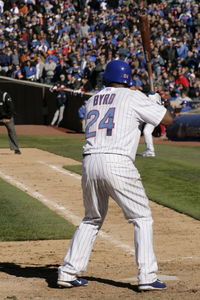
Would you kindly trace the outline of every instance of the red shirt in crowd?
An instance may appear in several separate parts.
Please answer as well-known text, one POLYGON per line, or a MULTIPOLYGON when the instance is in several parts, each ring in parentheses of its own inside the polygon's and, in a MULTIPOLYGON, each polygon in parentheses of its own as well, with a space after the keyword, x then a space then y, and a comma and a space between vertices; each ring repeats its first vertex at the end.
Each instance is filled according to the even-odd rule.
POLYGON ((187 78, 182 74, 179 74, 179 77, 175 80, 175 84, 179 84, 183 86, 184 87, 189 87, 189 82, 187 78))

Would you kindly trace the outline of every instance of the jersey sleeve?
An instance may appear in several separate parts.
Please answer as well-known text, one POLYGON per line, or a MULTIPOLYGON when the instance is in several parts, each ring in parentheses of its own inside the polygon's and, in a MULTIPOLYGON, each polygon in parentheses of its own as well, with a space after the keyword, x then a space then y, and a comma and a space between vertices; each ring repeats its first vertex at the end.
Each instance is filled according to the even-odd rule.
POLYGON ((136 91, 135 95, 133 95, 133 102, 134 110, 138 119, 143 122, 152 124, 152 125, 156 126, 160 123, 164 116, 166 112, 166 108, 164 106, 152 101, 143 93, 139 91, 136 91))
POLYGON ((9 119, 13 116, 14 112, 14 105, 11 97, 7 92, 5 95, 5 100, 6 110, 7 118, 9 118, 9 119))

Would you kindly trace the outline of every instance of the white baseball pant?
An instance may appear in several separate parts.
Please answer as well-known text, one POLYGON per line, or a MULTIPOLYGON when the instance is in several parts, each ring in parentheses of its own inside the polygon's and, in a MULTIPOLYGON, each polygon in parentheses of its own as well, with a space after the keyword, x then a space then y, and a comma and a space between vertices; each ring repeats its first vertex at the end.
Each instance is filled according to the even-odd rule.
POLYGON ((58 127, 60 123, 63 119, 63 118, 65 107, 64 103, 63 105, 58 108, 55 113, 52 121, 51 124, 53 127, 56 123, 58 127))
POLYGON ((94 154, 85 156, 83 163, 83 168, 82 185, 85 210, 85 216, 74 235, 67 253, 64 259, 63 265, 59 267, 58 280, 71 281, 76 279, 77 275, 86 270, 93 245, 99 230, 102 225, 106 215, 108 207, 108 199, 110 195, 121 208, 125 217, 129 222, 134 224, 134 236, 136 260, 138 267, 138 280, 140 284, 149 283, 153 282, 157 280, 157 264, 153 249, 152 218, 147 197, 142 184, 140 176, 131 159, 126 156, 111 154, 94 154))
POLYGON ((150 152, 154 153, 155 152, 154 149, 153 138, 152 134, 155 128, 155 126, 149 123, 147 123, 144 127, 143 134, 145 142, 146 148, 146 152, 150 152))

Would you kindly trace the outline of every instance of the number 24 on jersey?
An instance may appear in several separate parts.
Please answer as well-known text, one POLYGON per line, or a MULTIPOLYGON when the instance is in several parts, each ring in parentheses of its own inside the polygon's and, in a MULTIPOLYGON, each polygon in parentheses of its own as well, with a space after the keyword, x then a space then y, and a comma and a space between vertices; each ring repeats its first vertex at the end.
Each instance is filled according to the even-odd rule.
POLYGON ((91 128, 91 126, 97 122, 98 122, 98 129, 104 129, 106 130, 106 134, 107 136, 111 136, 112 135, 112 131, 115 126, 114 120, 115 108, 109 108, 107 112, 106 112, 104 116, 100 121, 99 118, 100 115, 98 110, 92 110, 89 112, 88 113, 86 117, 89 121, 90 120, 87 125, 85 130, 85 134, 86 138, 88 138, 95 137, 97 133, 96 131, 92 131, 91 128))

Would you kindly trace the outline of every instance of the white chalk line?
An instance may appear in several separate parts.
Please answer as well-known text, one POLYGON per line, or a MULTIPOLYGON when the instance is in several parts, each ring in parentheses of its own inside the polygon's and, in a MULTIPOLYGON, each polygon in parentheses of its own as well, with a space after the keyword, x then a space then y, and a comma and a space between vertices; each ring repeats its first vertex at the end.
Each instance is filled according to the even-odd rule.
MULTIPOLYGON (((74 173, 62 168, 63 167, 54 166, 56 165, 49 164, 43 161, 38 161, 38 163, 42 164, 48 167, 65 175, 68 175, 76 178, 80 180, 81 180, 81 176, 77 174, 74 174, 74 173)), ((200 259, 200 257, 196 256, 192 256, 194 257, 182 257, 169 259, 163 260, 158 260, 161 262, 167 262, 180 261, 196 259, 200 259)), ((134 250, 130 250, 131 248, 127 245, 123 244, 123 249, 127 249, 126 252, 128 252, 132 254, 135 253, 134 250)), ((100 230, 100 235, 105 238, 108 239, 110 239, 110 236, 107 234, 101 231, 100 230)), ((122 243, 116 240, 116 245, 113 241, 112 243, 119 247, 119 242, 120 244, 122 243)))
MULTIPOLYGON (((21 189, 30 195, 39 200, 45 204, 50 206, 55 209, 59 211, 62 211, 62 215, 66 216, 66 219, 72 221, 73 224, 78 226, 82 219, 73 214, 67 208, 56 203, 55 202, 48 199, 40 193, 36 192, 26 185, 21 183, 10 176, 0 171, 0 174, 2 178, 21 189)), ((134 250, 129 246, 125 244, 123 244, 106 233, 101 230, 98 235, 105 239, 106 240, 110 243, 119 248, 132 255, 134 254, 134 250)), ((43 161, 38 161, 38 163, 45 165, 50 168, 65 175, 71 176, 79 180, 81 180, 81 176, 77 174, 75 174, 69 171, 57 166, 49 164, 43 161)), ((180 258, 176 258, 165 260, 159 260, 162 262, 166 262, 179 261, 186 260, 199 259, 199 257, 184 257, 180 258)), ((163 275, 159 275, 160 280, 162 278, 166 280, 178 280, 178 277, 174 276, 163 275)), ((137 279, 135 278, 129 279, 133 281, 137 279)))
POLYGON ((39 193, 33 190, 28 186, 16 180, 12 177, 8 175, 7 175, 1 171, 0 172, 0 176, 7 181, 13 185, 14 185, 22 190, 33 197, 39 200, 45 204, 47 204, 57 210, 60 211, 70 219, 72 220, 78 225, 80 221, 80 218, 79 218, 74 215, 68 210, 64 207, 46 198, 46 197, 39 193))
MULTIPOLYGON (((121 248, 126 251, 126 252, 131 254, 135 254, 134 248, 133 250, 130 246, 120 243, 122 242, 115 239, 108 234, 101 230, 98 234, 98 235, 107 240, 112 244, 119 248, 121 248)), ((56 166, 51 164, 49 164, 43 161, 38 161, 38 163, 42 164, 52 169, 65 175, 71 176, 79 180, 81 180, 81 176, 77 174, 75 174, 69 171, 64 169, 61 167, 56 166)))
MULTIPOLYGON (((158 279, 162 280, 160 281, 165 280, 170 281, 181 280, 176 276, 160 275, 158 275, 158 279)), ((121 280, 130 282, 134 282, 138 281, 137 277, 132 277, 130 278, 122 278, 121 280)))
MULTIPOLYGON (((65 207, 60 205, 55 202, 48 199, 43 195, 33 190, 28 186, 16 180, 12 177, 0 171, 0 176, 7 181, 13 185, 14 185, 30 195, 35 198, 39 200, 48 206, 55 209, 55 210, 63 212, 62 213, 62 215, 64 215, 66 219, 71 221, 74 225, 78 226, 80 223, 82 219, 73 214, 70 210, 65 207)), ((106 233, 102 231, 100 231, 98 235, 108 241, 113 245, 119 248, 132 255, 134 255, 134 251, 130 246, 123 244, 119 241, 113 238, 113 237, 106 233)))
MULTIPOLYGON (((65 175, 68 175, 76 178, 80 180, 81 180, 81 176, 77 174, 75 174, 67 170, 57 166, 49 164, 43 161, 38 161, 38 163, 42 164, 52 169, 65 175)), ((161 262, 167 262, 180 261, 196 259, 199 260, 200 258, 200 257, 196 256, 190 256, 188 257, 184 257, 174 258, 163 260, 158 260, 161 262)), ((133 254, 135 253, 133 249, 132 251, 131 248, 127 245, 123 244, 123 249, 127 251, 126 252, 133 254)), ((110 236, 102 231, 100 231, 100 235, 105 238, 109 240, 110 243, 110 236)), ((114 241, 111 243, 113 244, 118 247, 119 247, 119 242, 120 244, 122 243, 116 240, 116 245, 114 241)))
POLYGON ((189 256, 187 257, 182 257, 169 259, 163 260, 158 260, 161 262, 174 262, 188 260, 200 260, 200 257, 198 256, 189 256))
POLYGON ((52 169, 65 175, 67 175, 75 178, 79 180, 81 180, 81 176, 72 172, 69 171, 57 166, 49 164, 43 161, 37 161, 37 162, 46 166, 52 169))
MULTIPOLYGON (((126 252, 131 254, 135 254, 134 248, 133 250, 130 246, 120 243, 122 242, 115 239, 108 234, 104 232, 101 230, 98 235, 107 240, 112 244, 119 248, 121 248, 126 251, 126 252)), ((81 176, 77 174, 74 174, 74 173, 64 169, 61 167, 56 166, 51 164, 49 164, 43 161, 38 161, 38 163, 42 164, 52 169, 65 175, 71 176, 79 180, 81 180, 81 176)))

